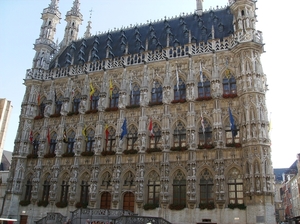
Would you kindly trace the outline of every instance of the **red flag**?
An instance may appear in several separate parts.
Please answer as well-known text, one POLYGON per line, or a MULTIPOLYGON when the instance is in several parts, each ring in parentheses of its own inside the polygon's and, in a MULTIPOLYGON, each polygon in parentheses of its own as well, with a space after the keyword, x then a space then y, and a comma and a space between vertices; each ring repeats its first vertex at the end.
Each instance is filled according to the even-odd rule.
POLYGON ((106 143, 107 145, 109 135, 108 126, 106 123, 105 130, 106 143))
POLYGON ((32 130, 31 130, 29 138, 31 144, 33 141, 33 135, 32 130))
POLYGON ((48 143, 50 146, 50 136, 49 127, 48 129, 47 136, 48 143))
POLYGON ((152 119, 150 118, 149 126, 148 129, 150 132, 151 139, 154 135, 153 130, 153 128, 152 119))
POLYGON ((39 92, 37 99, 37 104, 40 105, 40 94, 39 92))

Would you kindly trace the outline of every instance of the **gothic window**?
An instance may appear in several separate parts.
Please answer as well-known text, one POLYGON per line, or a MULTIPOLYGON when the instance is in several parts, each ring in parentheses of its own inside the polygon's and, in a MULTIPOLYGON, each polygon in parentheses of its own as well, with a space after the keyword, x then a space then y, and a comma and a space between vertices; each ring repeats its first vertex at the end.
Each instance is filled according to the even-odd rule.
POLYGON ((151 135, 149 136, 150 148, 152 149, 156 149, 160 148, 161 144, 161 130, 158 124, 157 123, 153 123, 153 135, 151 135))
POLYGON ((53 154, 55 153, 55 149, 57 142, 57 134, 54 132, 53 132, 50 137, 49 150, 49 154, 53 154))
POLYGON ((138 85, 136 84, 135 84, 131 86, 130 93, 130 103, 131 107, 133 105, 139 105, 140 103, 140 89, 138 85))
POLYGON ((204 204, 205 205, 209 204, 214 203, 214 199, 213 186, 214 186, 213 181, 213 177, 211 173, 208 169, 205 169, 201 172, 200 177, 200 204, 204 204))
POLYGON ((111 174, 109 172, 105 172, 103 176, 102 175, 102 180, 101 185, 103 186, 107 186, 105 187, 111 186, 111 174))
POLYGON ((58 97, 60 98, 54 97, 56 98, 55 101, 55 114, 60 114, 61 109, 62 105, 62 97, 58 97))
POLYGON ((178 121, 174 130, 174 136, 173 134, 174 142, 174 147, 185 147, 186 145, 186 130, 183 123, 180 120, 179 123, 178 121))
POLYGON ((90 110, 97 110, 98 106, 99 96, 100 94, 98 90, 96 90, 93 95, 92 95, 90 99, 91 99, 90 110))
POLYGON ((212 128, 210 124, 206 118, 203 118, 203 122, 201 121, 200 120, 199 135, 199 145, 211 145, 213 141, 212 136, 212 128))
POLYGON ((157 172, 153 171, 149 174, 148 186, 147 184, 148 190, 148 204, 154 204, 158 206, 159 205, 160 191, 160 178, 157 172))
POLYGON ((75 133, 76 132, 73 131, 69 132, 69 133, 67 137, 67 153, 71 153, 74 152, 75 135, 75 133))
POLYGON ((228 196, 229 204, 242 204, 244 203, 243 194, 243 178, 238 169, 234 168, 233 168, 229 171, 228 180, 228 196))
POLYGON ((31 199, 32 183, 31 177, 32 178, 31 176, 30 176, 27 181, 26 184, 25 194, 24 197, 24 201, 30 201, 31 199))
POLYGON ((119 95, 119 89, 117 87, 113 87, 115 88, 112 90, 112 93, 110 97, 109 106, 111 108, 116 108, 118 107, 119 95))
POLYGON ((151 103, 162 103, 162 87, 161 83, 155 80, 154 80, 151 92, 151 103))
POLYGON ((133 176, 132 172, 128 171, 130 172, 127 172, 124 176, 124 186, 133 186, 134 184, 134 174, 133 176))
POLYGON ((86 152, 92 152, 93 150, 95 140, 94 137, 95 133, 94 130, 90 129, 91 130, 88 130, 86 137, 86 152))
POLYGON ((104 192, 101 196, 100 210, 101 209, 111 209, 111 194, 108 192, 104 192))
POLYGON ((137 149, 138 145, 137 138, 138 140, 138 129, 133 125, 131 125, 128 130, 127 139, 127 150, 130 150, 137 149))
POLYGON ((181 172, 183 171, 178 170, 175 174, 175 176, 173 182, 173 205, 186 205, 186 180, 185 175, 181 172))
POLYGON ((186 86, 184 82, 183 82, 181 78, 179 78, 178 85, 178 89, 177 87, 177 83, 174 87, 174 99, 175 101, 184 100, 186 99, 186 86))
POLYGON ((47 178, 44 182, 43 185, 42 200, 44 202, 48 202, 49 200, 50 184, 51 175, 47 174, 47 178))
POLYGON ((84 206, 84 208, 87 204, 88 206, 89 196, 89 186, 88 181, 84 181, 84 179, 81 183, 81 190, 80 197, 80 201, 84 206))
POLYGON ((210 85, 210 81, 205 77, 207 76, 203 76, 203 82, 198 82, 198 97, 199 99, 203 99, 211 97, 210 85))
POLYGON ((235 130, 231 130, 231 126, 230 124, 229 117, 226 123, 227 125, 225 126, 225 130, 226 144, 229 145, 237 143, 240 143, 239 136, 239 127, 237 126, 235 126, 235 130))
POLYGON ((80 101, 80 96, 78 95, 76 95, 73 100, 72 111, 72 112, 76 114, 79 113, 79 106, 81 99, 80 101))
POLYGON ((106 151, 115 151, 116 145, 116 131, 113 127, 109 127, 107 130, 105 139, 106 141, 106 151))
POLYGON ((41 116, 44 116, 44 111, 46 106, 45 101, 45 99, 42 99, 40 104, 39 107, 39 114, 37 115, 41 116))
POLYGON ((41 136, 37 135, 36 135, 32 143, 33 147, 32 153, 33 155, 37 155, 38 154, 39 144, 39 137, 41 136))
POLYGON ((228 77, 225 77, 223 80, 223 97, 236 96, 237 92, 236 81, 234 77, 232 76, 228 77))
POLYGON ((64 177, 61 184, 61 191, 60 202, 65 203, 69 202, 68 201, 69 185, 68 179, 67 181, 64 177))

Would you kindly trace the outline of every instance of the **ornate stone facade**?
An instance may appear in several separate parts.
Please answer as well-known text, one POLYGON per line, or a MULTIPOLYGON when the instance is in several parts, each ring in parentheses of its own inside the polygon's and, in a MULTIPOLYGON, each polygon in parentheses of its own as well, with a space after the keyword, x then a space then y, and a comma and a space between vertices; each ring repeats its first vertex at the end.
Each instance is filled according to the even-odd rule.
MULTIPOLYGON (((202 12, 202 1, 197 1, 197 13, 178 17, 174 19, 97 36, 86 35, 84 39, 71 42, 67 34, 62 44, 71 44, 59 51, 52 39, 57 18, 52 16, 58 2, 54 0, 43 13, 44 24, 53 24, 45 34, 43 25, 41 35, 35 45, 36 55, 32 68, 27 71, 25 80, 26 90, 23 100, 7 191, 8 197, 3 213, 9 215, 12 209, 21 215, 27 204, 28 219, 39 219, 45 211, 56 211, 68 217, 68 212, 80 207, 129 210, 141 216, 159 216, 173 223, 197 223, 207 221, 214 223, 275 223, 273 175, 268 132, 269 125, 265 97, 267 86, 260 59, 263 49, 262 33, 255 29, 255 2, 251 0, 232 0, 227 8, 202 12), (155 37, 155 27, 163 24, 167 34, 164 40, 155 37), (203 27, 200 23, 214 24, 206 29, 208 38, 203 42, 203 27), (173 30, 175 21, 184 30, 179 35, 173 30), (105 48, 106 58, 100 59, 98 51, 105 48), (129 42, 133 40, 139 49, 135 52, 129 42), (117 58, 115 48, 121 48, 123 53, 117 58), (136 34, 130 40, 126 33, 136 34), (223 14, 228 16, 225 22, 221 20, 223 14), (191 22, 198 24, 196 28, 191 28, 191 22), (143 34, 148 35, 143 43, 143 34), (100 45, 104 39, 106 46, 100 45), (153 42, 157 46, 151 50, 153 42)), ((78 1, 74 1, 72 17, 78 26, 83 18, 78 9, 78 1)))

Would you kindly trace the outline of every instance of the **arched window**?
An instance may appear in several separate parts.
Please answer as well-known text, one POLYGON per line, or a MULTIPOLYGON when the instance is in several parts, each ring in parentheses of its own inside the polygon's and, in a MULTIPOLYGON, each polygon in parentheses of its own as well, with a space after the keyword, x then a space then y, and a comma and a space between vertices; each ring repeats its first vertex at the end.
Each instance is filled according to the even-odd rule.
POLYGON ((127 150, 130 150, 137 149, 138 145, 137 138, 138 140, 138 129, 133 125, 131 125, 128 130, 127 139, 127 150))
MULTIPOLYGON (((229 117, 226 123, 225 129, 226 145, 230 147, 235 146, 235 145, 240 143, 239 132, 239 127, 237 125, 233 126, 234 129, 232 130, 231 128, 230 119, 229 117)), ((235 121, 237 120, 235 119, 234 119, 235 121)), ((236 122, 235 123, 236 125, 236 122)))
POLYGON ((157 123, 153 123, 153 135, 151 135, 149 136, 150 148, 153 149, 159 149, 162 143, 161 142, 161 130, 158 124, 157 123))
POLYGON ((61 191, 60 202, 66 204, 68 203, 68 199, 69 187, 69 181, 67 177, 64 177, 61 184, 61 191))
POLYGON ((61 109, 62 105, 62 97, 57 98, 56 96, 55 98, 55 114, 60 114, 61 109))
POLYGON ((118 107, 119 95, 119 89, 117 87, 113 87, 115 88, 112 90, 112 95, 110 96, 109 107, 112 108, 116 108, 118 107))
POLYGON ((153 171, 151 171, 150 175, 149 173, 149 178, 147 188, 148 186, 148 204, 158 205, 157 206, 157 208, 159 204, 160 192, 160 177, 157 172, 153 171))
POLYGON ((49 150, 49 154, 55 154, 55 150, 57 142, 57 135, 54 131, 51 135, 50 140, 49 150))
POLYGON ((234 168, 233 168, 229 171, 228 180, 228 196, 229 204, 242 204, 244 203, 243 192, 243 178, 238 169, 234 168))
POLYGON ((134 180, 134 176, 132 172, 131 171, 127 172, 124 176, 124 186, 131 186, 135 185, 134 180))
POLYGON ((81 100, 80 99, 80 95, 76 95, 73 100, 72 111, 73 113, 78 114, 79 112, 79 105, 81 100))
POLYGON ((39 145, 39 137, 41 136, 37 135, 36 135, 32 143, 33 146, 32 151, 33 156, 34 155, 38 155, 39 145))
POLYGON ((132 88, 131 86, 130 97, 130 105, 132 106, 141 104, 140 103, 140 89, 138 85, 137 84, 133 84, 132 88))
POLYGON ((83 207, 86 207, 88 205, 89 197, 89 186, 90 186, 88 182, 89 181, 84 180, 83 179, 81 183, 81 187, 80 202, 82 203, 83 207))
POLYGON ((94 137, 95 133, 94 130, 90 129, 91 130, 88 130, 86 138, 86 152, 92 152, 94 145, 95 140, 94 137))
POLYGON ((111 185, 111 179, 112 177, 110 173, 109 172, 105 172, 102 177, 102 181, 101 184, 102 186, 106 186, 107 189, 109 185, 110 187, 111 185))
POLYGON ((100 94, 98 90, 96 90, 91 97, 90 110, 97 110, 98 106, 98 105, 100 94))
POLYGON ((75 135, 75 133, 76 132, 73 131, 69 132, 69 133, 67 137, 67 149, 66 153, 73 153, 74 151, 75 135))
POLYGON ((106 148, 105 146, 106 151, 115 151, 116 143, 116 130, 112 127, 108 127, 106 134, 106 148))
POLYGON ((30 201, 31 199, 32 183, 32 176, 29 176, 26 183, 25 195, 24 196, 24 201, 30 201))
POLYGON ((203 118, 203 122, 200 123, 199 132, 199 146, 208 145, 212 145, 213 140, 212 137, 212 128, 210 124, 206 118, 203 118))
POLYGON ((210 81, 204 76, 203 77, 203 82, 198 82, 198 98, 201 99, 205 99, 211 97, 210 85, 210 81))
POLYGON ((173 205, 186 205, 186 178, 182 171, 178 170, 175 174, 173 182, 173 205))
POLYGON ((178 90, 177 87, 177 83, 174 87, 174 101, 185 100, 186 98, 186 86, 184 82, 183 82, 181 78, 179 78, 178 86, 178 90))
POLYGON ((155 104, 156 103, 162 103, 162 87, 161 83, 155 80, 154 79, 153 86, 151 92, 151 103, 155 104))
POLYGON ((43 184, 43 190, 42 197, 41 201, 44 202, 49 202, 49 198, 50 186, 50 182, 51 176, 52 175, 48 174, 45 176, 47 177, 43 184))
POLYGON ((184 125, 180 120, 179 123, 178 121, 174 130, 174 136, 173 134, 174 142, 174 147, 186 147, 186 130, 184 125))
POLYGON ((42 99, 40 104, 39 107, 38 113, 39 111, 38 115, 40 116, 44 116, 44 111, 46 106, 45 101, 45 99, 42 99))
POLYGON ((211 173, 208 169, 205 169, 201 172, 200 177, 200 204, 205 207, 210 205, 208 204, 213 204, 214 202, 213 179, 213 177, 211 173))
POLYGON ((232 76, 229 77, 225 77, 223 80, 223 97, 235 97, 237 95, 236 82, 235 78, 232 76))

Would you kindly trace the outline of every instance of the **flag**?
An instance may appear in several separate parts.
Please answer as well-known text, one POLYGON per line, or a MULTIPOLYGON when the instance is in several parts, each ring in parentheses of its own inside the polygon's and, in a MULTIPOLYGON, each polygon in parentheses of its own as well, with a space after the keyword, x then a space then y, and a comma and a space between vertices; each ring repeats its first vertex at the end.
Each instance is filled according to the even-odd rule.
POLYGON ((200 61, 200 81, 202 84, 203 87, 203 75, 202 68, 202 64, 200 61))
POLYGON ((120 139, 122 140, 125 135, 127 135, 127 124, 126 119, 125 117, 123 124, 121 128, 121 134, 120 139))
POLYGON ((64 144, 65 143, 68 143, 66 131, 64 128, 63 139, 64 144))
POLYGON ((86 127, 85 125, 82 131, 82 134, 85 138, 86 141, 87 139, 86 127))
POLYGON ((49 146, 50 144, 50 134, 49 129, 48 127, 47 135, 47 139, 49 146))
POLYGON ((95 92, 95 90, 91 82, 90 84, 90 100, 92 100, 92 97, 95 92))
POLYGON ((150 133, 151 138, 153 138, 154 134, 153 131, 153 125, 151 117, 150 119, 149 125, 148 129, 150 133))
POLYGON ((177 82, 176 87, 177 87, 177 91, 179 91, 179 77, 177 67, 176 68, 176 78, 177 82))
POLYGON ((31 144, 33 141, 33 134, 32 129, 29 136, 29 140, 31 144))
POLYGON ((203 134, 205 133, 204 119, 202 115, 202 111, 201 113, 201 118, 200 116, 201 122, 201 123, 203 134))
POLYGON ((108 125, 106 123, 105 128, 105 135, 106 143, 107 145, 109 134, 108 125))
POLYGON ((233 116, 230 108, 229 107, 229 112, 230 126, 232 132, 232 136, 235 137, 237 135, 237 131, 236 126, 234 121, 234 117, 233 116))
POLYGON ((110 99, 112 97, 113 85, 111 80, 110 78, 109 89, 110 99))

